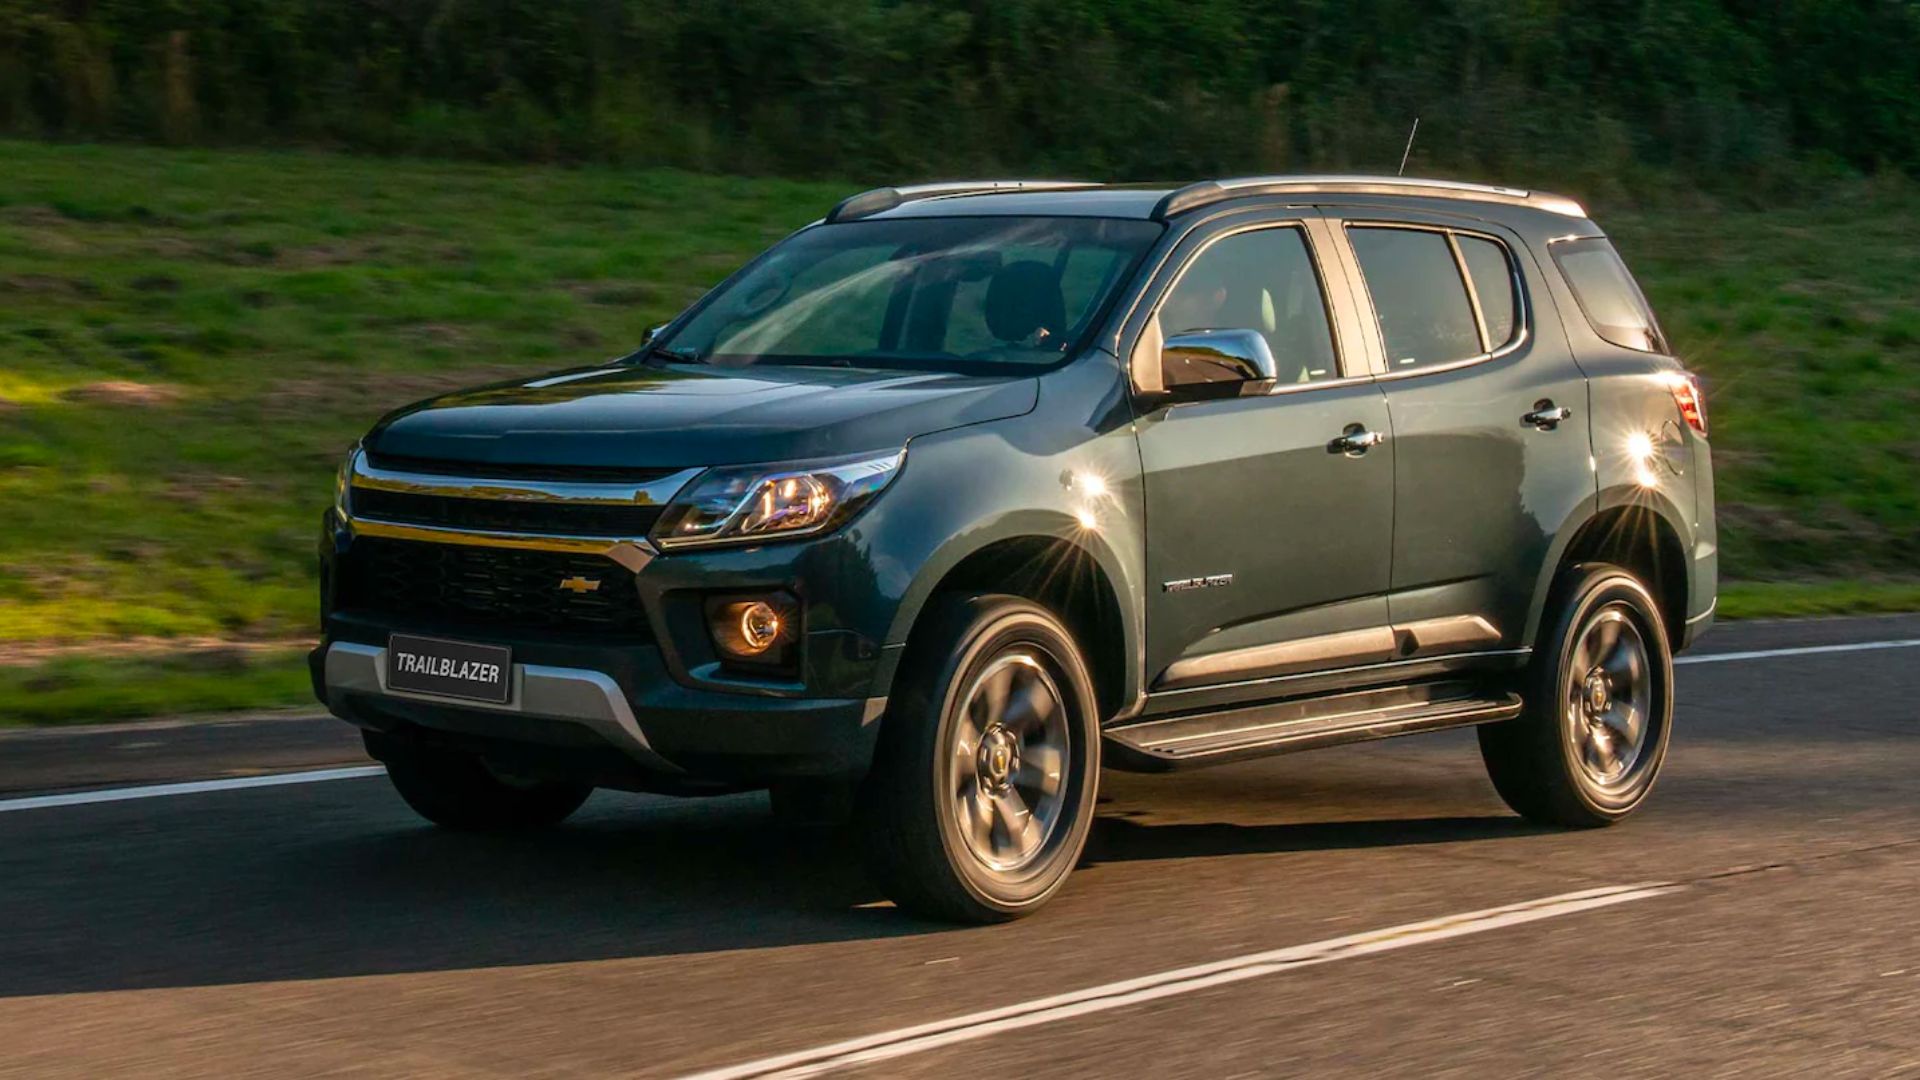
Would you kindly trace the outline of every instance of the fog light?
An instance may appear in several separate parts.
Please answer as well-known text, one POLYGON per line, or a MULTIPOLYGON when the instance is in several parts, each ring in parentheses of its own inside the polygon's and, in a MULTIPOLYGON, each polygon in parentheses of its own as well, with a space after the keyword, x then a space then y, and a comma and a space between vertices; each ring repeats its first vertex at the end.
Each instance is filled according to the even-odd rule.
POLYGON ((759 655, 778 641, 783 629, 780 613, 766 601, 755 601, 731 606, 739 610, 739 624, 737 630, 741 650, 748 655, 759 655))
POLYGON ((796 643, 799 636, 797 603, 783 593, 759 597, 720 597, 709 600, 707 607, 709 629, 717 652, 724 663, 758 669, 792 669, 796 643))

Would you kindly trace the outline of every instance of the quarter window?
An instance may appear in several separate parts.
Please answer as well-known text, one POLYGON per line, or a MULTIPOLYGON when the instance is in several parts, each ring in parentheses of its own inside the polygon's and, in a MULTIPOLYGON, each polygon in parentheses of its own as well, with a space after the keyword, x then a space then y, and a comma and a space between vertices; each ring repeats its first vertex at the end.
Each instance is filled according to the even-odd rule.
POLYGON ((1483 351, 1474 312, 1447 234, 1436 231, 1357 226, 1348 232, 1374 304, 1386 350, 1389 372, 1472 358, 1483 351))
MULTIPOLYGON (((1157 311, 1162 333, 1168 337, 1195 329, 1252 329, 1264 335, 1275 359, 1279 384, 1308 383, 1337 377, 1338 373, 1324 295, 1300 229, 1280 226, 1232 235, 1211 244, 1189 265, 1157 311)), ((1177 372, 1168 372, 1169 380, 1178 381, 1177 372)))
POLYGON ((1648 304, 1610 242, 1602 237, 1559 242, 1551 250, 1590 325, 1601 338, 1615 345, 1646 352, 1664 352, 1668 347, 1648 304))
POLYGON ((1497 350, 1511 341, 1516 333, 1518 305, 1513 272, 1504 247, 1493 240, 1456 233, 1455 239, 1472 283, 1486 332, 1486 344, 1489 351, 1497 350))

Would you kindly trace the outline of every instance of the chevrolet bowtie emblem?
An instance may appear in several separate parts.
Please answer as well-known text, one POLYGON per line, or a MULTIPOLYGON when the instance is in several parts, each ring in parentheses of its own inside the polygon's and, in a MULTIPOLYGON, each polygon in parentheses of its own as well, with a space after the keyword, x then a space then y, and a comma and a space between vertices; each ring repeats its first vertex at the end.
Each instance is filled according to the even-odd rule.
POLYGON ((562 580, 559 584, 559 588, 578 594, 583 594, 597 591, 601 585, 601 581, 597 579, 589 579, 582 577, 576 576, 562 580))

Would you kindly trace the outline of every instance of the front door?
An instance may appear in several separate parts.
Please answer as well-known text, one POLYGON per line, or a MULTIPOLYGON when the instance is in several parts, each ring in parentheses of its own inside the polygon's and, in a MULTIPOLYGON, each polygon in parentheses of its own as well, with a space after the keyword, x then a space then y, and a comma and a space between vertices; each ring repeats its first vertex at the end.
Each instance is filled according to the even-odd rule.
POLYGON ((1242 222, 1190 238, 1144 337, 1153 342, 1194 329, 1253 329, 1267 338, 1280 376, 1270 393, 1184 401, 1180 385, 1168 385, 1173 400, 1142 415, 1138 431, 1144 470, 1148 566, 1147 661, 1151 690, 1164 691, 1232 683, 1387 659, 1392 649, 1385 595, 1389 583, 1394 451, 1385 399, 1368 376, 1363 352, 1342 346, 1335 324, 1351 327, 1344 276, 1334 261, 1315 257, 1328 238, 1312 218, 1242 222))

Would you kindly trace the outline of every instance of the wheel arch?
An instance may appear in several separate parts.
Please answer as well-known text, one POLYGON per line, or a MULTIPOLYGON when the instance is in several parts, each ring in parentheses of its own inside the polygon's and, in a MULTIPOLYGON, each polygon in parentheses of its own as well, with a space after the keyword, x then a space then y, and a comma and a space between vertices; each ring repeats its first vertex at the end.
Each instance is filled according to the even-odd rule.
POLYGON ((971 543, 957 541, 944 550, 900 606, 889 642, 910 642, 919 617, 933 597, 949 593, 1007 593, 1034 601, 1059 616, 1080 646, 1093 677, 1103 722, 1133 707, 1141 693, 1137 658, 1141 647, 1137 611, 1124 602, 1113 552, 1097 534, 1077 528, 1078 536, 1062 528, 1026 529, 971 543))
POLYGON ((1643 493, 1638 496, 1604 503, 1564 533, 1558 556, 1550 562, 1538 589, 1529 621, 1528 641, 1535 640, 1555 583, 1566 568, 1584 562, 1608 562, 1625 568, 1642 581, 1657 603, 1670 641, 1676 649, 1684 638, 1692 568, 1682 530, 1677 524, 1672 508, 1643 493))

